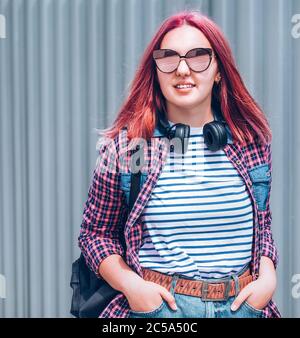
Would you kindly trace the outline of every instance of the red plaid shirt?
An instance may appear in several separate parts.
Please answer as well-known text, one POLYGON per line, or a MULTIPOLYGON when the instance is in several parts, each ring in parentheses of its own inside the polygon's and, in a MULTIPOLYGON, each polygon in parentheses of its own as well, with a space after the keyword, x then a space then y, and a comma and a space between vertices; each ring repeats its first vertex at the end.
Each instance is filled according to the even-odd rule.
MULTIPOLYGON (((169 148, 162 137, 152 138, 147 144, 144 154, 148 170, 147 178, 129 215, 124 192, 121 188, 121 172, 128 171, 128 160, 131 154, 126 147, 122 132, 119 137, 115 138, 110 144, 104 144, 100 147, 98 161, 93 176, 84 210, 78 243, 89 267, 101 279, 98 269, 102 261, 107 257, 113 254, 118 254, 124 257, 124 250, 119 240, 119 228, 124 226, 124 234, 127 246, 126 255, 126 263, 138 274, 143 277, 141 266, 139 262, 139 250, 142 244, 142 219, 141 215, 157 182, 168 154, 169 148)), ((260 261, 261 256, 268 256, 273 262, 276 269, 278 264, 278 253, 273 240, 271 228, 272 218, 270 207, 271 175, 272 170, 271 149, 270 143, 263 145, 252 143, 242 146, 231 139, 223 149, 225 153, 244 180, 249 192, 254 208, 254 227, 252 253, 252 259, 250 265, 254 280, 258 277, 260 261), (265 177, 257 177, 256 183, 248 172, 256 168, 266 167, 268 163, 267 181, 263 182, 265 177), (255 184, 267 184, 268 193, 267 198, 262 204, 257 202, 259 189, 255 184)), ((100 314, 99 318, 124 318, 129 316, 130 305, 123 293, 119 293, 100 314)), ((270 300, 263 310, 263 317, 282 317, 274 301, 270 300)))

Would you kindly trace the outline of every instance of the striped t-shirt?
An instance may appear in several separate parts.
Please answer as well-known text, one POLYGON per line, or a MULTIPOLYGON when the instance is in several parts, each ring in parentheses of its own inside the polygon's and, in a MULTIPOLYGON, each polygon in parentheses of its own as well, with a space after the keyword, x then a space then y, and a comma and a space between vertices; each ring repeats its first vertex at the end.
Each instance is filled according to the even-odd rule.
POLYGON ((228 159, 223 149, 213 152, 208 149, 204 142, 203 127, 191 128, 187 152, 182 155, 170 152, 158 181, 143 212, 143 243, 139 252, 139 259, 142 267, 150 269, 171 275, 175 272, 190 278, 219 278, 226 277, 241 270, 247 264, 251 261, 251 254, 253 230, 253 211, 250 197, 243 179, 228 159))

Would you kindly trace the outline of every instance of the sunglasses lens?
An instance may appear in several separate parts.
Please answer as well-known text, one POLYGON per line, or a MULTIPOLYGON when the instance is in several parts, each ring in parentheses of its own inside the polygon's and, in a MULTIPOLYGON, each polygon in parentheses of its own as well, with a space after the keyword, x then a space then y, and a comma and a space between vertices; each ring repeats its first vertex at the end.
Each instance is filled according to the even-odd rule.
MULTIPOLYGON (((209 67, 211 60, 211 50, 207 49, 199 48, 191 50, 187 53, 186 57, 186 61, 191 69, 196 72, 200 72, 205 70, 209 67)), ((178 55, 174 51, 170 50, 156 50, 152 53, 157 66, 162 72, 170 73, 177 69, 180 59, 178 55)))
POLYGON ((157 65, 157 66, 162 72, 166 72, 167 73, 172 72, 177 68, 179 60, 179 56, 177 54, 170 50, 158 50, 154 51, 153 56, 157 65))
POLYGON ((211 58, 209 51, 204 49, 196 49, 191 51, 190 51, 187 56, 187 60, 189 67, 193 70, 197 72, 200 72, 206 70, 210 64, 211 58))

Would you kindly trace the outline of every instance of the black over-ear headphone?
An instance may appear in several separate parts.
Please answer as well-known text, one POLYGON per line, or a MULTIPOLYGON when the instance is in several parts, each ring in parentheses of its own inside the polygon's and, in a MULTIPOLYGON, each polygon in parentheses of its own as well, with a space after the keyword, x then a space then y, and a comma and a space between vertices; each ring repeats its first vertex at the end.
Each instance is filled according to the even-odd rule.
MULTIPOLYGON (((223 148, 227 143, 227 133, 225 127, 225 121, 219 121, 215 120, 205 124, 203 130, 204 141, 210 151, 216 151, 223 148)), ((161 132, 170 140, 174 138, 179 138, 181 142, 182 146, 182 154, 187 151, 188 142, 190 135, 190 126, 181 123, 177 123, 171 126, 170 126, 163 113, 158 112, 158 123, 157 125, 161 132)))

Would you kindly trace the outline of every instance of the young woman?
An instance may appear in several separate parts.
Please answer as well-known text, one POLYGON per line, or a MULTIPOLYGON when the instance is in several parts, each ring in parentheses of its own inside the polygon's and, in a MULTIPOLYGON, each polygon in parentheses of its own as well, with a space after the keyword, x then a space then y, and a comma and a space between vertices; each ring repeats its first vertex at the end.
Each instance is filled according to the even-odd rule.
POLYGON ((271 233, 270 197, 272 164, 271 159, 271 132, 265 115, 246 89, 235 64, 229 44, 216 24, 196 11, 184 11, 167 18, 158 30, 144 53, 129 94, 114 123, 103 135, 112 142, 103 142, 100 147, 99 158, 85 207, 79 240, 79 245, 90 269, 120 292, 101 313, 99 317, 281 317, 272 298, 276 287, 276 269, 278 262, 278 254, 271 233), (144 165, 142 172, 143 184, 132 210, 128 213, 128 194, 131 176, 125 163, 133 153, 124 146, 124 129, 127 141, 145 140, 139 151, 144 165), (172 137, 183 141, 181 153, 166 145, 172 137), (124 227, 126 254, 120 240, 119 232, 124 227))

